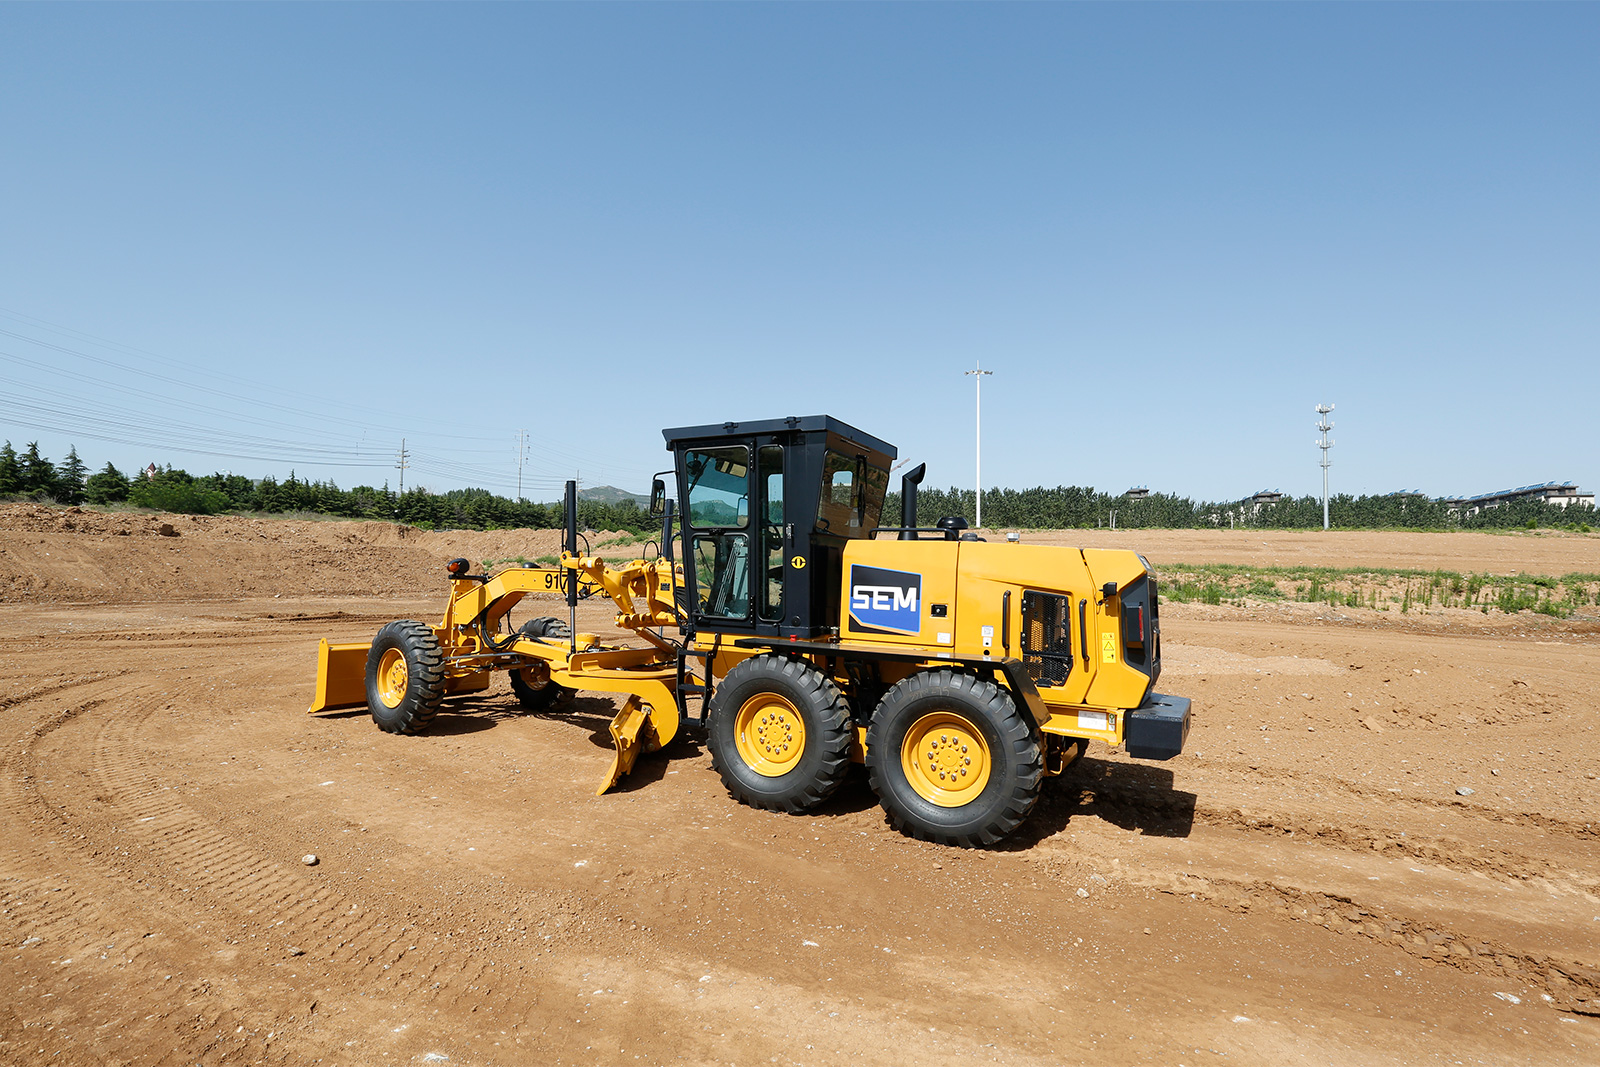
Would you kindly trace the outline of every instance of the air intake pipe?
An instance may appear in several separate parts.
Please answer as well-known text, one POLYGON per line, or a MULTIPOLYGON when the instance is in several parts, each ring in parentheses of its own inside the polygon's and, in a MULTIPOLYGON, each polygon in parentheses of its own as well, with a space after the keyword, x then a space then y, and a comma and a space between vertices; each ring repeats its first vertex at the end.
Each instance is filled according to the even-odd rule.
POLYGON ((915 540, 917 535, 913 532, 917 524, 917 498, 918 488, 925 475, 926 465, 924 462, 902 476, 901 494, 902 498, 901 532, 899 536, 900 540, 915 540))

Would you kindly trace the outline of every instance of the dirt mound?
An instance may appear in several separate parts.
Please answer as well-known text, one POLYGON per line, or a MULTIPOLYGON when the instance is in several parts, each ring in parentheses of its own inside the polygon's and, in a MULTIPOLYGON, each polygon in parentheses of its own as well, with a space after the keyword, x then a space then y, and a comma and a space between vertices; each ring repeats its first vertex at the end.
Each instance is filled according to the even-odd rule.
POLYGON ((535 559, 559 552, 559 531, 546 530, 434 532, 393 523, 131 513, 15 504, 0 506, 0 601, 127 603, 174 599, 188 600, 281 595, 361 595, 411 597, 443 595, 443 562, 461 555, 478 567, 484 560, 535 559))

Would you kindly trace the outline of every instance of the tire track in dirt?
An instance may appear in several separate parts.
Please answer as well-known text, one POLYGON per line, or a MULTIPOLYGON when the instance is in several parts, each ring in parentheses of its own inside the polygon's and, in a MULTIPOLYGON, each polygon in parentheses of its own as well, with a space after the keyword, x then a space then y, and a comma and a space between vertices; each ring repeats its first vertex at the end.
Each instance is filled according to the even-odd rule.
MULTIPOLYGON (((1303 773, 1292 777, 1258 774, 1255 766, 1238 761, 1210 760, 1211 768, 1262 783, 1269 783, 1301 792, 1339 793, 1364 802, 1410 812, 1426 809, 1427 813, 1535 829, 1548 833, 1600 839, 1600 826, 1591 821, 1569 820, 1539 812, 1503 811, 1461 800, 1440 800, 1430 797, 1410 796, 1325 776, 1315 776, 1303 773)), ((1214 813, 1214 809, 1206 812, 1197 809, 1196 816, 1214 813)), ((1130 797, 1137 798, 1137 793, 1129 793, 1130 797)))
POLYGON ((1465 972, 1505 976, 1541 989, 1546 1003, 1559 1010, 1600 1017, 1600 970, 1575 960, 1558 960, 1417 918, 1391 913, 1372 903, 1337 894, 1305 890, 1268 881, 1242 881, 1211 874, 1203 875, 1176 874, 1137 879, 1133 883, 1181 896, 1188 896, 1236 913, 1262 908, 1294 921, 1307 922, 1337 933, 1358 935, 1399 948, 1428 965, 1446 965, 1465 972))
MULTIPOLYGON (((1546 842, 1529 842, 1539 853, 1469 844, 1461 837, 1369 829, 1360 824, 1335 824, 1282 809, 1265 812, 1252 808, 1214 804, 1168 790, 1149 790, 1103 781, 1069 781, 1045 799, 1046 805, 1059 805, 1115 823, 1131 822, 1172 834, 1186 822, 1254 834, 1315 840, 1320 844, 1353 852, 1400 856, 1463 872, 1478 872, 1518 882, 1545 880, 1588 894, 1600 894, 1600 879, 1591 868, 1553 865, 1546 842)), ((1376 802, 1384 811, 1468 819, 1572 837, 1580 848, 1600 836, 1594 824, 1571 822, 1531 813, 1502 813, 1474 805, 1400 797, 1358 787, 1343 790, 1357 799, 1376 802)), ((1316 787, 1336 792, 1343 784, 1331 780, 1316 787)), ((1393 825, 1393 819, 1366 818, 1380 825, 1393 825)), ((1301 792, 1312 789, 1301 779, 1301 792)))
POLYGON ((318 943, 320 956, 333 964, 359 964, 359 977, 368 978, 397 962, 403 954, 392 951, 404 932, 382 921, 314 873, 293 871, 215 828, 186 803, 163 790, 140 741, 154 707, 105 721, 94 746, 94 770, 98 784, 143 842, 147 853, 159 857, 161 866, 181 876, 189 896, 223 908, 226 916, 236 922, 253 913, 252 925, 273 931, 261 949, 291 950, 318 943), (320 948, 330 942, 338 942, 333 949, 320 948), (364 953, 376 944, 384 948, 364 953))
POLYGON ((1406 858, 1457 871, 1487 874, 1512 882, 1535 882, 1592 896, 1600 893, 1600 882, 1590 870, 1555 866, 1550 860, 1501 849, 1471 845, 1461 838, 1354 829, 1315 820, 1297 819, 1282 812, 1264 816, 1238 808, 1196 807, 1196 821, 1211 827, 1230 829, 1252 834, 1315 840, 1318 844, 1353 852, 1406 858))
POLYGON ((49 682, 12 694, 0 694, 0 710, 9 709, 17 705, 104 680, 124 676, 128 671, 107 671, 49 682))
MULTIPOLYGON (((16 953, 9 965, 13 985, 21 991, 49 990, 37 995, 41 1004, 88 1000, 84 988, 116 1003, 112 1018, 85 1038, 72 1013, 59 1009, 46 1024, 18 998, 0 1004, 0 1059, 15 1050, 27 1061, 88 1052, 104 1063, 130 1062, 113 1050, 131 1044, 151 1050, 150 1060, 177 1059, 203 1061, 246 1051, 248 1042, 241 1036, 244 1003, 224 1004, 178 1020, 164 999, 127 998, 124 990, 161 991, 177 970, 164 946, 148 940, 160 921, 150 893, 124 878, 108 877, 84 856, 94 848, 67 813, 44 797, 49 782, 37 765, 37 750, 56 729, 118 701, 119 690, 99 684, 128 672, 106 672, 36 687, 6 703, 5 755, 0 760, 0 817, 17 826, 37 826, 23 847, 7 844, 0 871, 0 927, 9 928, 16 953)), ((200 949, 198 942, 180 934, 179 957, 200 949)))
MULTIPOLYGON (((1394 946, 1429 965, 1512 978, 1542 990, 1544 1002, 1560 1010, 1600 1017, 1600 968, 1581 960, 1528 951, 1511 943, 1384 906, 1358 895, 1313 889, 1231 873, 1225 867, 1201 866, 1193 874, 1164 865, 1148 873, 1121 864, 1116 877, 1132 885, 1190 898, 1232 912, 1262 910, 1294 922, 1304 922, 1394 946)), ((1538 888, 1553 896, 1578 897, 1591 904, 1600 903, 1600 884, 1589 870, 1554 868, 1547 858, 1471 845, 1457 839, 1352 829, 1281 812, 1262 817, 1239 808, 1195 804, 1181 795, 1145 793, 1142 789, 1073 782, 1068 790, 1049 797, 1045 803, 1120 826, 1137 825, 1144 833, 1187 838, 1186 821, 1244 836, 1286 838, 1351 855, 1374 855, 1425 863, 1435 868, 1482 875, 1538 888)), ((1052 861, 1048 847, 1038 859, 1047 869, 1052 861)))
MULTIPOLYGON (((140 844, 138 861, 128 865, 126 876, 164 881, 158 892, 168 901, 182 900, 182 912, 205 912, 212 951, 234 949, 267 964, 292 959, 304 978, 339 988, 342 999, 369 997, 375 1011, 399 1012, 403 1018, 427 1017, 432 1008, 466 1011, 487 1022, 524 1019, 539 989, 553 980, 528 944, 535 922, 522 913, 530 894, 489 890, 447 903, 455 880, 447 875, 431 887, 409 886, 398 904, 346 891, 317 869, 290 867, 215 825, 163 785, 150 734, 161 729, 158 704, 184 697, 178 692, 101 719, 92 745, 94 781, 107 802, 101 836, 116 822, 140 844), (497 931, 485 916, 504 917, 497 931)), ((545 953, 558 948, 606 952, 617 938, 597 917, 607 901, 545 890, 532 910, 541 917, 556 916, 555 932, 539 943, 545 953)))
MULTIPOLYGON (((179 931, 176 957, 226 959, 245 942, 226 929, 249 912, 215 915, 219 899, 258 905, 290 904, 305 923, 320 924, 337 903, 321 909, 297 897, 290 879, 239 844, 215 833, 151 773, 135 750, 140 742, 138 725, 153 714, 154 700, 141 711, 130 707, 133 690, 107 694, 38 716, 23 733, 29 745, 19 754, 20 772, 7 776, 25 787, 0 794, 0 807, 48 829, 31 837, 30 855, 7 863, 9 870, 48 866, 53 872, 13 879, 0 901, 7 923, 29 930, 36 944, 143 941, 139 929, 179 931), (40 744, 64 726, 105 707, 116 713, 98 717, 93 771, 100 810, 91 813, 50 792, 51 777, 81 769, 36 767, 40 744), (243 878, 222 873, 242 870, 243 878)), ((159 1009, 138 1020, 134 1014, 118 1021, 119 1034, 147 1029, 150 1061, 210 1061, 233 1054, 258 1062, 295 1061, 280 1044, 300 1019, 262 1008, 263 999, 293 1002, 296 987, 275 976, 265 981, 253 976, 241 990, 199 976, 178 991, 192 1004, 202 998, 208 1005, 191 1018, 178 1018, 159 1009), (277 1037, 280 1048, 265 1045, 277 1037)), ((143 962, 132 987, 158 991, 180 970, 165 952, 143 962)), ((93 1049, 79 1037, 60 1051, 93 1049)), ((353 944, 362 931, 344 931, 353 944)))

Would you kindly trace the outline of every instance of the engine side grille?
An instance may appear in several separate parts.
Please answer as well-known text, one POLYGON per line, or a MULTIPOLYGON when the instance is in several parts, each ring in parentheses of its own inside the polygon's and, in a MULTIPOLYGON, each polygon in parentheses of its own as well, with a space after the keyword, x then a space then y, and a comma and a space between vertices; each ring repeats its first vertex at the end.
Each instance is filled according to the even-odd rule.
POLYGON ((1058 686, 1065 683, 1073 665, 1070 630, 1070 598, 1066 596, 1025 590, 1022 597, 1022 660, 1030 677, 1039 687, 1058 686))

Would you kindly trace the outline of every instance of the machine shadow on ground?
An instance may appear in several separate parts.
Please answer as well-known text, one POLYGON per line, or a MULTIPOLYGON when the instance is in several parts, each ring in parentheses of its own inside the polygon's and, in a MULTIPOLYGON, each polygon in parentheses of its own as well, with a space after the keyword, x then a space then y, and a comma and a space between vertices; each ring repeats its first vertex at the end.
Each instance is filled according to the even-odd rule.
POLYGON ((1127 831, 1153 837, 1186 838, 1192 833, 1197 797, 1195 793, 1174 789, 1175 774, 1167 769, 1082 757, 1057 778, 1046 782, 1044 794, 1024 828, 1000 848, 1010 851, 1025 850, 1044 839, 1065 830, 1074 818, 1096 818, 1127 831))

